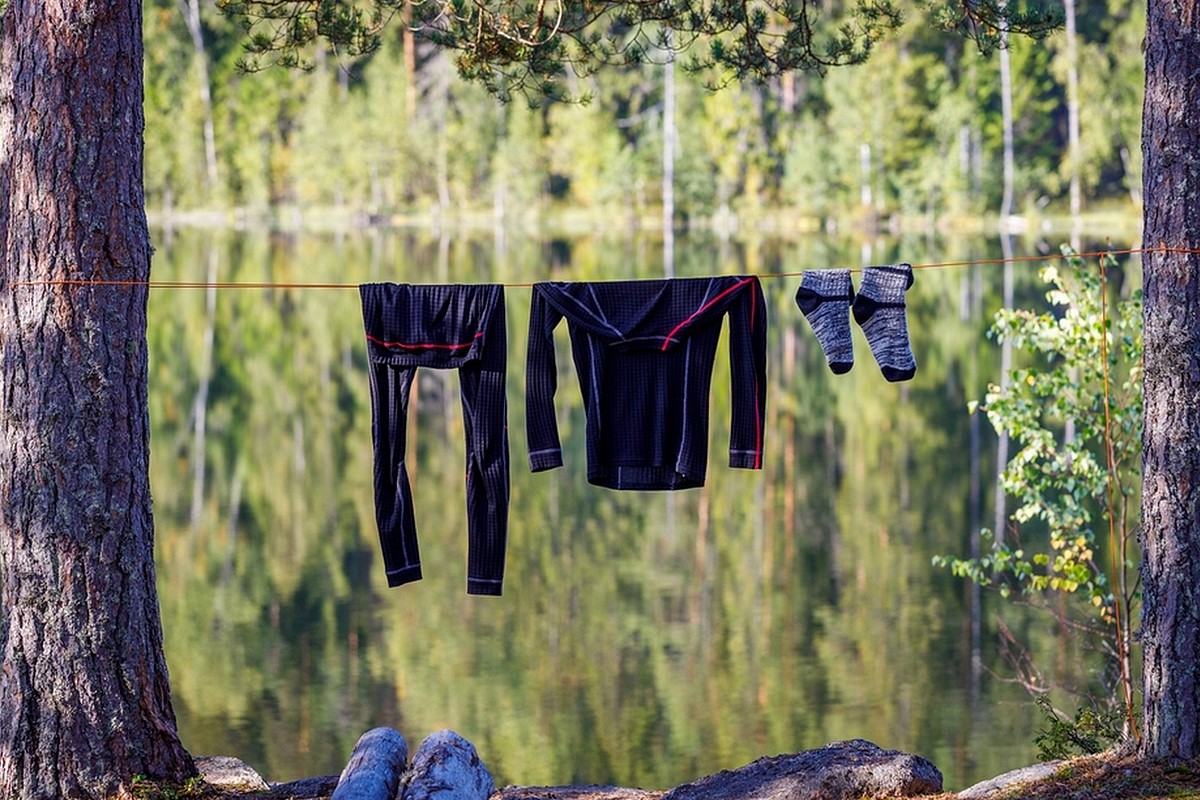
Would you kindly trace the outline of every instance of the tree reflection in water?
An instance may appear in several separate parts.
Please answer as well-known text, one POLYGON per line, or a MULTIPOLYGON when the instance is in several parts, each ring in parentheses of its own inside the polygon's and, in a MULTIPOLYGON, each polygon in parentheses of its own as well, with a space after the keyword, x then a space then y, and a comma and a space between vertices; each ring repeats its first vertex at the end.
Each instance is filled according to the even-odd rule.
MULTIPOLYGON (((1008 674, 993 645, 1000 611, 1065 683, 1086 683, 1089 659, 1056 655, 1064 646, 1044 622, 983 596, 982 633, 972 636, 970 588, 929 564, 932 554, 965 551, 994 471, 994 435, 973 438, 966 407, 998 369, 995 347, 982 338, 998 299, 1000 272, 962 269, 919 271, 907 311, 920 371, 909 384, 885 384, 857 328, 855 369, 833 377, 792 299, 798 278, 764 280, 771 316, 766 463, 762 472, 731 470, 723 464, 730 396, 723 350, 713 379, 712 462, 705 488, 673 494, 618 493, 586 485, 581 404, 561 328, 559 414, 566 468, 532 476, 525 467, 523 374, 528 290, 508 290, 512 504, 505 594, 501 599, 466 596, 462 431, 456 375, 424 371, 412 420, 416 509, 426 578, 397 590, 386 590, 376 540, 371 491, 370 413, 357 291, 303 289, 153 290, 150 302, 152 473, 166 646, 182 737, 194 754, 236 754, 276 781, 339 771, 358 735, 373 725, 394 725, 414 744, 434 729, 452 727, 474 742, 500 784, 606 783, 662 788, 771 754, 857 737, 928 756, 944 771, 950 788, 1029 762, 1036 719, 1026 697, 994 675, 1008 674)), ((154 279, 288 282, 572 280, 653 277, 662 273, 658 245, 642 237, 540 241, 509 237, 499 252, 487 241, 382 233, 291 236, 186 230, 158 234, 154 279)), ((724 242, 691 236, 676 242, 676 274, 683 276, 859 265, 859 243, 824 240, 724 242)), ((875 260, 940 261, 964 256, 966 242, 872 242, 875 260)), ((1038 301, 1034 269, 1018 274, 1018 300, 1038 301)))

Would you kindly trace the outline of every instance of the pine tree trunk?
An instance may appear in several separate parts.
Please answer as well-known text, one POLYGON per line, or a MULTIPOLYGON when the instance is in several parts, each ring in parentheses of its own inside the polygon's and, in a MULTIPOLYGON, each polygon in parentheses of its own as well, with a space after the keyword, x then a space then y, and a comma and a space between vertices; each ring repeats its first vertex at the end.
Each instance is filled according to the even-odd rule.
POLYGON ((20 285, 29 281, 97 279, 143 281, 149 276, 149 239, 144 211, 141 6, 137 0, 64 0, 58 3, 9 0, 0 31, 0 349, 0 573, 5 618, 0 693, 0 796, 7 798, 88 798, 126 795, 133 775, 180 779, 195 771, 179 741, 169 693, 155 583, 148 467, 146 292, 145 286, 20 285))
MULTIPOLYGON (((1144 586, 1142 637, 1144 644, 1143 688, 1144 692, 1143 755, 1162 758, 1192 758, 1200 755, 1200 613, 1200 415, 1200 254, 1150 252, 1144 258, 1144 390, 1142 575, 1144 586)), ((1149 0, 1146 41, 1146 88, 1143 117, 1144 246, 1200 249, 1200 80, 1200 4, 1195 0, 1149 0)))

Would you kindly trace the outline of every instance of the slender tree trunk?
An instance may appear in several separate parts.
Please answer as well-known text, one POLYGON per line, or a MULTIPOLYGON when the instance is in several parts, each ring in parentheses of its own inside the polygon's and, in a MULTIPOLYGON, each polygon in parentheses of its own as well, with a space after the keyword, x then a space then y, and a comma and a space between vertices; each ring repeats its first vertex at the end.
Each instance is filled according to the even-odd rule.
MULTIPOLYGON (((997 544, 1005 544, 1008 518, 1006 504, 1006 495, 1003 484, 1003 474, 1009 459, 1010 439, 1007 430, 1001 430, 998 437, 996 461, 996 480, 994 488, 994 516, 993 541, 997 544)), ((1014 253, 1012 236, 1006 232, 1001 234, 1002 255, 1004 259, 1002 297, 1004 310, 1011 310, 1014 306, 1014 284, 1013 261, 1014 253)), ((1013 364, 1013 344, 1010 338, 1006 337, 1001 344, 1000 385, 1002 391, 1006 391, 1011 383, 1011 372, 1013 364)))
POLYGON ((662 157, 663 174, 662 179, 662 219, 664 243, 663 248, 664 277, 674 277, 674 256, 675 234, 674 226, 675 204, 674 199, 676 130, 675 107, 675 62, 669 28, 666 32, 667 57, 664 68, 663 144, 662 157))
MULTIPOLYGON (((1080 118, 1078 52, 1076 24, 1076 0, 1064 0, 1067 79, 1068 150, 1067 155, 1069 178, 1069 206, 1071 218, 1070 246, 1076 252, 1081 251, 1082 231, 1082 196, 1080 170, 1080 118)), ((1074 443, 1076 436, 1076 425, 1073 417, 1068 417, 1064 423, 1063 442, 1068 445, 1074 443)), ((1073 382, 1078 382, 1078 368, 1071 368, 1069 377, 1073 382)))
POLYGON ((439 231, 443 230, 450 211, 451 198, 449 184, 448 150, 447 131, 450 113, 450 87, 452 67, 448 57, 443 55, 439 58, 435 67, 435 82, 429 96, 436 98, 434 112, 436 116, 435 171, 435 179, 438 197, 437 220, 439 231))
POLYGON ((1012 95, 1011 60, 1009 51, 1007 34, 1003 34, 999 55, 999 63, 1001 87, 1003 153, 1002 157, 1003 169, 1003 192, 1000 212, 1002 232, 1007 230, 1009 219, 1014 209, 1014 183, 1015 179, 1014 154, 1014 129, 1012 95))
POLYGON ((781 110, 786 116, 794 113, 797 105, 796 76, 794 72, 789 71, 784 73, 780 78, 781 98, 780 102, 781 110))
POLYGON ((146 290, 145 286, 20 285, 28 281, 97 279, 143 281, 148 277, 150 251, 143 196, 142 13, 138 0, 65 0, 52 4, 10 0, 0 24, 0 355, 0 573, 5 618, 0 696, 0 798, 15 799, 127 797, 133 775, 181 779, 195 771, 178 739, 170 698, 156 591, 148 468, 146 290))
MULTIPOLYGON (((1012 269, 1013 245, 1009 219, 1013 215, 1015 174, 1014 159, 1014 119, 1012 97, 1011 61, 1007 34, 1003 34, 999 54, 999 64, 1002 116, 1003 164, 1003 184, 999 226, 1004 266, 1003 300, 1005 309, 1013 308, 1013 274, 1012 269)), ((997 450, 997 471, 994 498, 994 543, 1004 544, 1007 521, 1005 494, 1002 483, 1002 474, 1008 462, 1009 438, 1007 432, 1001 430, 997 450)), ((1012 343, 1006 338, 1002 344, 1000 384, 1003 390, 1009 385, 1012 362, 1012 343)))
POLYGON ((860 204, 865 211, 870 211, 874 206, 872 186, 872 172, 871 146, 863 141, 859 147, 860 163, 860 204))
POLYGON ((405 0, 402 12, 402 44, 405 72, 405 102, 406 124, 411 126, 416 114, 417 98, 416 67, 416 46, 412 23, 412 0, 405 0))
POLYGON ((201 354, 199 364, 199 381, 193 405, 193 445, 192 456, 193 478, 193 491, 190 521, 193 534, 199 529, 203 514, 207 460, 206 456, 207 412, 209 393, 213 368, 213 354, 215 342, 216 312, 216 282, 218 275, 218 252, 215 244, 210 244, 207 255, 207 276, 208 286, 205 293, 205 326, 201 346, 201 354))
POLYGON ((1071 246, 1076 250, 1080 250, 1082 197, 1080 170, 1080 118, 1078 52, 1076 25, 1076 0, 1064 0, 1067 73, 1068 149, 1069 191, 1069 200, 1072 223, 1071 246))
MULTIPOLYGON (((1131 202, 1136 207, 1142 207, 1142 189, 1140 182, 1137 178, 1130 180, 1130 176, 1134 174, 1134 168, 1130 151, 1127 146, 1122 145, 1118 151, 1121 160, 1131 202)), ((1144 173, 1140 178, 1144 180, 1144 173)))
MULTIPOLYGON (((204 45, 199 0, 183 0, 183 12, 193 47, 194 60, 196 64, 200 98, 204 116, 203 127, 205 154, 205 180, 210 193, 215 192, 218 187, 218 165, 215 142, 214 110, 211 94, 211 83, 209 71, 208 55, 204 45)), ((209 202, 215 199, 210 195, 209 202)))
MULTIPOLYGON (((505 228, 507 215, 508 179, 509 171, 504 159, 498 155, 492 157, 493 234, 494 248, 497 260, 502 262, 506 247, 506 232, 505 228)), ((498 134, 494 154, 503 154, 508 146, 508 110, 506 104, 497 101, 496 108, 498 134)))
POLYGON ((1200 253, 1200 121, 1200 4, 1195 0, 1150 0, 1147 5, 1146 86, 1143 114, 1144 245, 1148 248, 1186 248, 1191 254, 1153 250, 1144 257, 1144 386, 1142 575, 1144 590, 1142 618, 1144 718, 1143 755, 1164 758, 1200 757, 1200 655, 1200 409, 1200 253))

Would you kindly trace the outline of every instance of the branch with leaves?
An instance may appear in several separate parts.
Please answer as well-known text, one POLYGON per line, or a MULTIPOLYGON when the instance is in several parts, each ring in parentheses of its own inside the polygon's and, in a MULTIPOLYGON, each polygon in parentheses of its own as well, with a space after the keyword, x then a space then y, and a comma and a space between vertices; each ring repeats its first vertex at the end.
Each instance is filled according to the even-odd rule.
MULTIPOLYGON (((268 66, 306 67, 311 47, 320 39, 347 57, 359 57, 376 50, 385 27, 402 11, 416 34, 441 47, 457 52, 458 72, 505 100, 517 92, 532 98, 562 96, 562 79, 570 74, 583 76, 605 66, 629 66, 687 51, 686 69, 711 74, 714 87, 730 80, 764 80, 791 71, 824 71, 831 67, 861 63, 869 56, 874 45, 903 22, 895 0, 859 0, 837 11, 815 0, 446 0, 219 0, 220 8, 243 23, 249 34, 242 66, 253 71, 268 66)), ((996 0, 924 0, 933 23, 977 42, 986 51, 997 46, 1009 31, 1042 37, 1060 25, 1061 13, 1056 7, 996 0)))
POLYGON ((1048 266, 1041 275, 1050 286, 1046 296, 1054 311, 1001 310, 990 333, 999 340, 1009 340, 1036 359, 1035 366, 1012 369, 1008 387, 990 386, 983 409, 996 430, 1006 432, 1020 447, 1000 476, 1005 492, 1019 503, 1011 515, 1013 544, 995 542, 990 553, 975 559, 938 556, 933 563, 984 586, 996 586, 1005 598, 1015 591, 1027 596, 1083 596, 1098 615, 1110 651, 1119 666, 1123 700, 1132 718, 1131 631, 1140 588, 1129 576, 1139 523, 1132 512, 1138 495, 1142 422, 1142 307, 1140 290, 1109 309, 1105 276, 1116 262, 1105 255, 1098 270, 1088 270, 1080 258, 1070 257, 1066 270, 1048 266), (1062 434, 1067 418, 1074 421, 1074 437, 1062 434), (1031 525, 1036 534, 1021 542, 1022 526, 1031 525), (1112 569, 1096 553, 1107 546, 1112 569), (1109 536, 1097 531, 1099 520, 1109 536))

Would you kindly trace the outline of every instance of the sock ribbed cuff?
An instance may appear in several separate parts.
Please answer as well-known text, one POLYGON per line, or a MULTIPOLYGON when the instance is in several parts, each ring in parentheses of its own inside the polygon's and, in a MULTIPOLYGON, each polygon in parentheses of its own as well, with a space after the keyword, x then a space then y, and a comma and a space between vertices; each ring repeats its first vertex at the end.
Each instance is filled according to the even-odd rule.
POLYGON ((878 303, 904 302, 904 294, 914 283, 911 264, 904 263, 892 266, 869 267, 864 269, 857 294, 864 295, 878 303))

